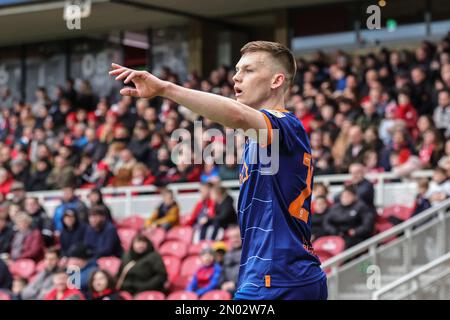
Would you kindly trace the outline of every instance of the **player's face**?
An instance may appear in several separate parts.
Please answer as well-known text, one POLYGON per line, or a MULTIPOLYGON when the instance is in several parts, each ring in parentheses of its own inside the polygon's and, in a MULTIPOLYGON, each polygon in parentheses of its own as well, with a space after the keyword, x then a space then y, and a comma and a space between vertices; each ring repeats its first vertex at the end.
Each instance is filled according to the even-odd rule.
POLYGON ((236 66, 236 73, 232 80, 235 82, 234 88, 236 100, 253 108, 261 108, 263 103, 268 100, 272 92, 271 85, 274 74, 273 69, 273 60, 267 52, 251 52, 243 55, 236 66))

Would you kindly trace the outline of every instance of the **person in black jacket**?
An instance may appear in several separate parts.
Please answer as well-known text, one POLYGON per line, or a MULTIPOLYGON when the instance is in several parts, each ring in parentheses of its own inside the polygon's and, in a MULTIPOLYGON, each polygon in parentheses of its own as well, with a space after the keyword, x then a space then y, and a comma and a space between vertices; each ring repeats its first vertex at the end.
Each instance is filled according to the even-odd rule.
POLYGON ((315 241, 318 238, 326 235, 327 234, 324 228, 323 223, 325 218, 329 212, 329 205, 327 200, 325 196, 320 196, 314 199, 314 211, 311 217, 311 232, 312 234, 311 241, 315 241))
POLYGON ((374 200, 374 188, 371 182, 364 178, 364 173, 365 175, 364 169, 364 165, 361 163, 352 163, 349 168, 349 173, 351 174, 351 178, 350 185, 355 187, 358 198, 364 202, 370 209, 375 209, 374 200))
POLYGON ((12 227, 8 224, 8 220, 6 215, 2 213, 1 215, 0 213, 0 254, 2 254, 9 253, 11 246, 12 240, 14 236, 14 231, 12 227))
POLYGON ((10 290, 12 289, 12 285, 13 279, 8 267, 5 262, 1 259, 0 260, 0 290, 3 289, 10 290))
POLYGON ((113 278, 108 271, 99 269, 93 272, 90 277, 89 282, 89 296, 91 300, 124 300, 120 295, 119 291, 116 290, 115 286, 115 282, 113 278))
POLYGON ((48 160, 43 159, 39 159, 38 161, 37 159, 36 165, 29 180, 28 187, 27 186, 28 191, 40 191, 49 189, 49 187, 46 182, 47 179, 51 171, 51 166, 48 160))
POLYGON ((74 209, 66 209, 63 216, 63 229, 60 236, 61 254, 62 257, 68 257, 71 250, 74 247, 78 244, 83 243, 86 230, 87 226, 83 221, 79 221, 77 213, 74 209))
POLYGON ((138 162, 143 162, 147 161, 150 155, 150 135, 149 130, 147 124, 143 121, 138 120, 135 125, 133 137, 128 145, 128 148, 132 153, 138 162))
POLYGON ((219 185, 214 185, 212 192, 212 197, 215 203, 215 216, 208 222, 214 226, 214 231, 211 239, 215 239, 222 238, 217 235, 224 233, 222 231, 230 225, 237 224, 237 216, 234 204, 233 198, 228 194, 226 189, 219 185))
POLYGON ((323 224, 325 231, 329 234, 343 237, 346 243, 346 248, 353 246, 373 235, 374 225, 374 212, 365 203, 357 198, 356 191, 353 186, 346 186, 340 196, 340 203, 335 204, 329 211, 325 217, 323 224))
POLYGON ((163 260, 159 253, 155 251, 151 241, 142 235, 139 234, 133 239, 130 251, 124 255, 121 265, 119 269, 116 287, 119 290, 128 292, 134 295, 141 292, 151 290, 164 291, 164 285, 167 279, 167 274, 163 260))
POLYGON ((34 197, 26 197, 24 204, 24 208, 26 212, 32 219, 31 229, 40 229, 45 245, 48 247, 54 244, 53 229, 53 224, 52 219, 48 217, 47 213, 45 211, 39 203, 38 199, 34 197))

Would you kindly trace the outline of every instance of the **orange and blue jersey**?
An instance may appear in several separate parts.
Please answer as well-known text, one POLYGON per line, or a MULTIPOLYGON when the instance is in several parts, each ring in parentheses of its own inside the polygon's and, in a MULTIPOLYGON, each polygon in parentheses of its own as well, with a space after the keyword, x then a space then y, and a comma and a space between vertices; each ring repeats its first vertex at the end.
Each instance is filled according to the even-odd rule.
POLYGON ((267 145, 259 145, 256 140, 248 139, 245 144, 240 174, 241 187, 238 202, 238 215, 243 243, 237 293, 249 287, 296 287, 305 286, 324 279, 325 275, 320 266, 320 262, 313 249, 310 241, 311 233, 311 195, 313 184, 313 168, 310 143, 304 128, 294 114, 283 109, 273 110, 261 109, 268 128, 268 138, 267 145), (278 155, 278 166, 273 165, 275 155, 278 155), (263 159, 265 154, 270 161, 263 159), (279 147, 275 146, 279 140, 279 147))

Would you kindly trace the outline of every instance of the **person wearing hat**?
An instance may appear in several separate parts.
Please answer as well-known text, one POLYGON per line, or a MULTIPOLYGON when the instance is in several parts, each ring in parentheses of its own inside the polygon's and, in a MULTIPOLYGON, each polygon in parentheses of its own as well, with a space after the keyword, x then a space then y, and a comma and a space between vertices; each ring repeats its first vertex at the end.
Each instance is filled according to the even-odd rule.
POLYGON ((83 243, 84 237, 86 231, 87 225, 84 221, 80 221, 75 210, 76 209, 68 208, 64 211, 63 218, 63 228, 60 235, 61 255, 63 257, 68 257, 70 251, 76 244, 83 243))
POLYGON ((194 292, 199 296, 201 296, 206 293, 217 288, 218 288, 220 278, 222 270, 221 266, 215 261, 215 252, 213 248, 205 247, 201 252, 200 256, 201 262, 201 266, 195 273, 191 281, 186 289, 187 291, 194 292))
POLYGON ((112 256, 121 257, 123 249, 122 248, 120 239, 118 235, 116 227, 108 219, 104 207, 100 206, 93 206, 89 212, 89 225, 88 225, 84 236, 83 243, 93 249, 94 257, 97 259, 101 257, 112 256))
POLYGON ((374 230, 374 221, 375 221, 373 212, 363 201, 359 200, 354 186, 346 186, 340 195, 340 201, 333 206, 325 217, 323 223, 324 230, 330 235, 334 235, 342 237, 345 240, 346 248, 353 246, 363 241, 371 236, 374 230))
POLYGON ((89 291, 89 280, 91 275, 98 267, 92 248, 82 243, 79 243, 72 247, 69 253, 69 257, 67 261, 67 268, 70 270, 76 270, 77 273, 79 269, 79 288, 86 298, 88 297, 89 291))
POLYGON ((13 204, 18 204, 22 209, 26 195, 25 187, 23 183, 21 182, 15 181, 11 186, 10 190, 10 194, 8 196, 13 204))

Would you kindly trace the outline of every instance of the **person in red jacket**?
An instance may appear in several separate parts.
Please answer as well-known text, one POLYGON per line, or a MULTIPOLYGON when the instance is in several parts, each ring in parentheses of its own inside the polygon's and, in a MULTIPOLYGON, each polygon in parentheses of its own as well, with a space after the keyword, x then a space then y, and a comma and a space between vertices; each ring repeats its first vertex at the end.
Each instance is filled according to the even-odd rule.
POLYGON ((13 260, 24 259, 31 259, 37 262, 43 258, 44 254, 44 243, 39 229, 31 229, 32 218, 25 213, 19 213, 15 219, 15 224, 17 228, 17 231, 12 241, 11 248, 11 257, 13 260))
POLYGON ((60 269, 55 272, 53 278, 53 282, 54 288, 45 296, 44 300, 85 300, 85 298, 81 292, 81 291, 76 288, 68 286, 68 276, 65 269, 60 269))
POLYGON ((417 137, 417 127, 418 115, 415 107, 412 105, 409 93, 405 90, 401 90, 398 95, 398 104, 395 113, 395 118, 398 119, 404 120, 408 129, 413 137, 417 137))
POLYGON ((206 239, 211 240, 211 237, 214 230, 214 226, 210 223, 212 218, 214 218, 215 214, 215 204, 211 197, 212 183, 202 183, 200 187, 200 193, 201 199, 197 203, 190 217, 186 223, 186 225, 193 226, 195 230, 193 238, 193 243, 197 243, 201 240, 205 240, 206 239))
POLYGON ((11 177, 10 176, 8 172, 5 168, 1 167, 0 170, 0 193, 4 196, 6 196, 10 191, 11 186, 13 182, 13 178, 11 177))

